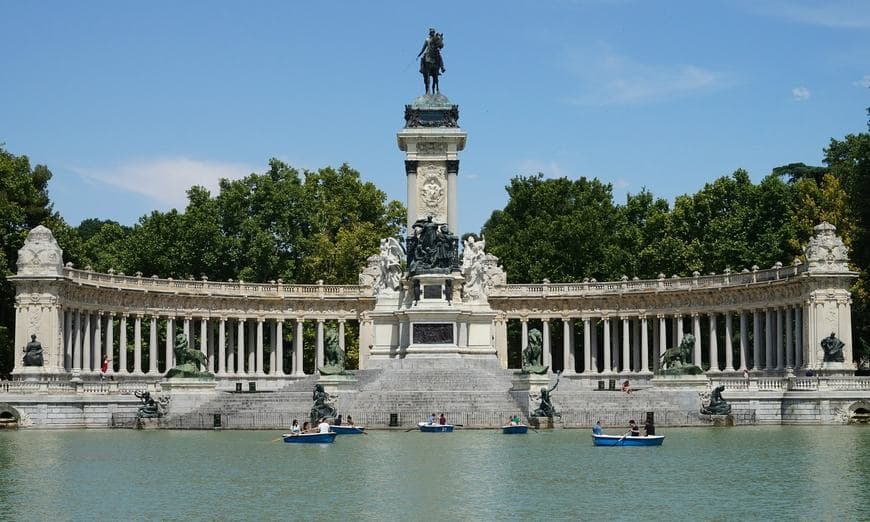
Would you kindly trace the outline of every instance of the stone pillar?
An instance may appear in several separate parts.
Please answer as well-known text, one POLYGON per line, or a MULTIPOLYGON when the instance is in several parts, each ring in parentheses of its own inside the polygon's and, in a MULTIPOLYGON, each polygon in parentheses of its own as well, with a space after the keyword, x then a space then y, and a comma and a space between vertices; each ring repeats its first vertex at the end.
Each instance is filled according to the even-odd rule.
POLYGON ((84 323, 82 328, 83 332, 82 349, 82 372, 87 373, 91 371, 91 353, 92 349, 91 336, 91 311, 86 311, 84 315, 84 323))
POLYGON ((218 375, 225 375, 227 372, 226 339, 226 317, 221 316, 219 320, 218 333, 218 367, 216 368, 218 375))
POLYGON ((201 353, 205 356, 207 362, 208 358, 208 320, 205 316, 200 319, 200 349, 201 353))
POLYGON ((174 357, 175 327, 175 317, 170 315, 166 317, 165 334, 165 366, 164 373, 168 371, 175 366, 174 357))
POLYGON ((324 319, 316 319, 316 346, 315 369, 316 373, 324 364, 324 319))
POLYGON ((246 321, 249 323, 247 326, 246 356, 247 360, 247 374, 252 375, 257 372, 256 361, 256 328, 254 324, 257 319, 253 319, 246 321))
POLYGON ((632 371, 636 373, 640 371, 641 365, 640 333, 640 318, 638 317, 631 320, 632 324, 632 371))
POLYGON ((603 317, 603 354, 604 358, 603 365, 603 372, 608 373, 612 372, 611 359, 611 340, 610 321, 608 316, 603 317))
POLYGON ((765 356, 765 370, 771 371, 775 369, 775 363, 773 321, 773 309, 765 309, 765 349, 766 347, 765 356))
POLYGON ((620 365, 620 359, 619 340, 620 336, 619 323, 619 318, 615 318, 611 324, 612 328, 610 349, 612 358, 610 371, 618 374, 620 365))
POLYGON ((693 364, 701 368, 702 366, 702 354, 701 335, 700 314, 696 312, 692 313, 694 341, 693 354, 693 364))
POLYGON ((102 325, 103 311, 99 310, 95 316, 96 321, 94 327, 94 367, 95 371, 100 372, 102 364, 102 325))
POLYGON ((795 309, 795 368, 802 368, 805 360, 803 353, 804 353, 803 341, 804 337, 803 332, 803 306, 799 303, 795 309))
POLYGON ((522 354, 524 354, 528 347, 528 317, 521 317, 521 361, 522 359, 522 354))
POLYGON ((588 316, 583 318, 583 323, 584 337, 583 341, 584 345, 584 365, 583 374, 587 375, 592 373, 591 340, 591 321, 588 316))
POLYGON ((543 352, 543 366, 550 368, 552 365, 551 346, 549 318, 542 318, 542 332, 543 342, 542 346, 543 352))
POLYGON ((739 370, 741 371, 748 369, 747 353, 748 347, 748 319, 746 310, 740 310, 740 365, 739 370))
MULTIPOLYGON (((666 339, 666 316, 662 315, 658 315, 657 317, 659 321, 659 347, 657 355, 658 360, 667 350, 666 339)), ((696 348, 698 352, 698 357, 700 360, 700 338, 699 335, 696 339, 696 348)), ((692 316, 698 321, 699 321, 696 314, 692 316)), ((698 322, 698 328, 700 331, 700 323, 698 322)))
POLYGON ((142 373, 142 369, 141 362, 142 364, 141 337, 141 326, 143 314, 136 313, 134 321, 134 350, 133 373, 140 376, 142 373))
POLYGON ((597 318, 593 317, 590 321, 590 360, 593 373, 599 373, 598 352, 598 329, 597 318))
POLYGON ((649 373, 649 360, 648 337, 648 328, 646 315, 641 315, 641 365, 640 370, 644 373, 649 373))
POLYGON ((758 371, 763 370, 762 351, 763 346, 761 328, 761 317, 762 311, 757 309, 753 311, 753 370, 758 371))
POLYGON ((717 326, 717 315, 714 311, 707 315, 709 319, 709 349, 710 373, 715 373, 721 371, 719 366, 718 353, 717 326))
POLYGON ((149 367, 148 372, 150 375, 154 375, 158 373, 158 369, 157 328, 157 316, 151 314, 149 344, 149 367))
POLYGON ((732 372, 735 370, 733 356, 733 345, 732 341, 733 327, 732 323, 733 319, 733 314, 730 310, 725 313, 725 371, 732 372))
POLYGON ((630 319, 624 316, 620 318, 622 325, 622 362, 621 373, 629 373, 631 364, 630 349, 630 332, 629 323, 630 319))
POLYGON ((457 195, 457 180, 459 165, 459 160, 451 160, 446 162, 447 172, 447 189, 448 194, 447 207, 448 207, 447 218, 448 227, 452 233, 456 233, 458 229, 457 195))
POLYGON ((240 375, 245 375, 245 319, 240 317, 237 321, 236 350, 237 362, 236 373, 240 375))
POLYGON ((124 313, 120 316, 119 335, 119 371, 123 374, 129 373, 128 369, 127 354, 127 320, 128 314, 124 313))
POLYGON ((188 343, 188 347, 192 349, 194 348, 194 341, 191 335, 191 316, 186 316, 184 320, 183 333, 188 343))
POLYGON ((110 359, 106 374, 114 374, 114 357, 114 313, 110 312, 107 314, 106 329, 106 353, 110 359))
POLYGON ((789 305, 784 308, 785 340, 785 345, 786 367, 789 369, 793 369, 795 360, 794 356, 795 352, 795 349, 793 341, 793 332, 794 324, 792 318, 792 307, 789 305))
POLYGON ((256 320, 256 375, 264 375, 264 334, 263 332, 264 318, 258 317, 256 320))
POLYGON ((215 372, 216 357, 215 336, 215 321, 208 320, 206 331, 207 333, 207 372, 214 374, 215 372))
POLYGON ((293 375, 304 375, 303 360, 303 323, 304 325, 303 319, 300 318, 296 320, 296 336, 294 344, 294 352, 295 358, 293 370, 293 375))
POLYGON ((233 327, 232 320, 228 318, 227 321, 227 353, 225 371, 226 374, 231 375, 237 373, 235 368, 237 360, 236 352, 235 348, 236 344, 235 337, 235 328, 233 327))
POLYGON ((674 314, 671 318, 672 321, 671 326, 671 335, 672 339, 671 344, 673 346, 679 346, 679 336, 678 329, 681 325, 681 321, 676 320, 679 316, 680 320, 682 316, 678 314, 674 314))
POLYGON ((345 348, 346 348, 345 335, 345 319, 338 319, 338 337, 339 349, 342 354, 346 357, 346 353, 345 348))
POLYGON ((785 311, 782 307, 778 307, 773 310, 776 315, 776 369, 779 371, 785 370, 785 348, 782 344, 782 333, 785 326, 784 322, 785 311))
POLYGON ((283 321, 279 318, 275 320, 275 351, 274 349, 275 357, 275 363, 272 367, 271 372, 276 375, 282 376, 285 375, 284 369, 283 352, 283 321))
POLYGON ((684 329, 683 314, 676 314, 677 330, 677 335, 674 341, 674 347, 678 347, 684 335, 684 329))
POLYGON ((563 373, 568 374, 574 374, 576 370, 575 360, 573 352, 574 339, 573 322, 571 318, 563 318, 563 356, 564 364, 563 373))
POLYGON ((68 309, 65 313, 65 330, 64 328, 66 344, 65 347, 64 363, 63 367, 67 371, 71 370, 73 366, 73 360, 74 348, 73 350, 75 335, 73 329, 73 312, 68 309))

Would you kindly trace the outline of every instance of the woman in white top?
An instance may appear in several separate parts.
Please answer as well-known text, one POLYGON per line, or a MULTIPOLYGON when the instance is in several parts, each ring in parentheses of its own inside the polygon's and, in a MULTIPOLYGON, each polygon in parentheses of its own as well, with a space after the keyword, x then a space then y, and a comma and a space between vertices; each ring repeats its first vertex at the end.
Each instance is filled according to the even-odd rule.
POLYGON ((318 425, 319 431, 322 434, 329 433, 330 431, 330 426, 323 417, 318 425))
POLYGON ((290 433, 296 435, 300 434, 300 428, 298 424, 298 420, 294 419, 292 422, 290 433))

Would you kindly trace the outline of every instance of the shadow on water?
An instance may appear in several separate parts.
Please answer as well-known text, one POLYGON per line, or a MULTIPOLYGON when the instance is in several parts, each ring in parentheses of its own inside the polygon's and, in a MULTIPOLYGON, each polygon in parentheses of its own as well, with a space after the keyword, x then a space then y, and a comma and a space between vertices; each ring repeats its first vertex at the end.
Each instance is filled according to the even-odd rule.
POLYGON ((870 427, 771 427, 718 429, 667 429, 665 444, 658 448, 595 448, 586 430, 562 430, 507 437, 496 431, 458 431, 452 434, 375 432, 362 436, 340 436, 333 445, 290 445, 274 441, 275 432, 22 431, 0 434, 0 518, 49 519, 285 519, 289 518, 426 519, 588 519, 756 519, 760 517, 843 519, 865 518, 865 485, 870 477, 870 455, 864 451, 870 441, 870 427))

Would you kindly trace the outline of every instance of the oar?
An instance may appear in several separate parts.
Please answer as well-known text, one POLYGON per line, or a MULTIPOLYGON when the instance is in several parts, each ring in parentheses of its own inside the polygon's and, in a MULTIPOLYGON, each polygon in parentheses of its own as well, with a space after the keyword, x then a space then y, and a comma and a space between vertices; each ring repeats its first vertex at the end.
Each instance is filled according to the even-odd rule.
POLYGON ((283 440, 283 437, 279 437, 274 439, 271 441, 273 443, 278 441, 283 440))
POLYGON ((625 434, 618 440, 617 445, 622 445, 623 440, 631 433, 630 431, 625 434))

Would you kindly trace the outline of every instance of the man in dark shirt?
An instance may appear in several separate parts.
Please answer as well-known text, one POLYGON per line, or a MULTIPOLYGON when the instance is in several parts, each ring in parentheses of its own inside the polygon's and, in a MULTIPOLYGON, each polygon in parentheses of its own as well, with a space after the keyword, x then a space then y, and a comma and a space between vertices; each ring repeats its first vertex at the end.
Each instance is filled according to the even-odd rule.
POLYGON ((645 429, 645 436, 654 436, 655 434, 655 428, 654 424, 650 421, 648 420, 645 424, 644 431, 645 429))

